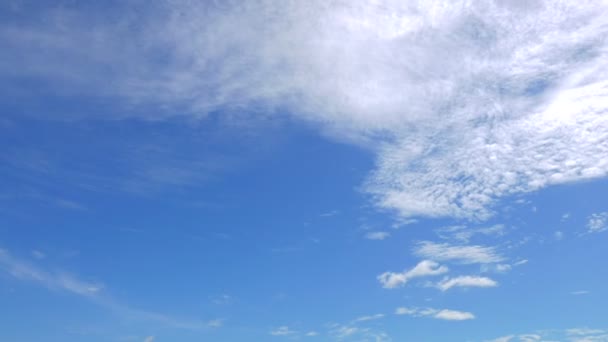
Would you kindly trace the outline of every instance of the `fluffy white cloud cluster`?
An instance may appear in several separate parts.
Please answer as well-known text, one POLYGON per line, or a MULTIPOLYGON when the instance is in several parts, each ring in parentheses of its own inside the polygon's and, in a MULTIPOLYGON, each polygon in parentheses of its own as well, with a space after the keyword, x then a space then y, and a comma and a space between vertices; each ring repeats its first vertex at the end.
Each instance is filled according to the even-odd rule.
POLYGON ((436 262, 429 260, 423 260, 410 270, 406 270, 400 273, 388 272, 383 273, 377 277, 384 288, 396 288, 405 285, 410 280, 415 278, 440 275, 449 271, 448 267, 441 265, 436 262))
POLYGON ((491 207, 499 198, 551 185, 606 176, 608 167, 608 67, 607 63, 608 3, 604 0, 558 1, 527 0, 461 1, 409 1, 387 0, 365 1, 233 1, 196 3, 176 0, 144 9, 125 7, 123 14, 106 21, 65 7, 43 12, 44 20, 23 23, 7 21, 0 26, 0 40, 10 53, 0 61, 0 73, 14 77, 17 72, 61 81, 62 89, 71 84, 98 94, 118 96, 132 103, 157 104, 169 108, 167 115, 183 114, 203 116, 211 112, 269 114, 289 113, 300 119, 317 123, 323 131, 339 139, 356 142, 377 151, 378 164, 365 186, 380 207, 392 209, 403 216, 458 217, 483 219, 491 215, 491 207))

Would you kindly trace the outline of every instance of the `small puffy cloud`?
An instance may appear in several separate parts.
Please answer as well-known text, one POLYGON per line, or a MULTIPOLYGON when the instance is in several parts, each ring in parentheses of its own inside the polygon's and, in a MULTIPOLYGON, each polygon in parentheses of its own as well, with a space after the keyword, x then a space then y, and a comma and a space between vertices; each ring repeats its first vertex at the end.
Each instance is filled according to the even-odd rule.
POLYGON ((608 212, 604 212, 598 213, 593 214, 588 217, 587 228, 589 233, 597 233, 602 232, 608 230, 608 212))
POLYGON ((314 331, 310 331, 306 333, 305 336, 310 337, 318 336, 319 335, 318 332, 314 331))
POLYGON ((415 278, 440 275, 448 272, 449 268, 434 261, 428 260, 424 260, 420 262, 413 268, 400 273, 390 272, 385 272, 377 277, 385 289, 386 288, 396 288, 405 285, 410 280, 415 278))
POLYGON ((287 326, 281 326, 277 328, 270 331, 270 335, 277 336, 286 336, 296 334, 297 332, 292 330, 287 326))
POLYGON ((445 310, 441 310, 434 315, 434 317, 438 319, 456 321, 471 320, 475 318, 475 317, 472 313, 468 312, 444 309, 445 310))
POLYGON ((497 282, 491 279, 486 277, 472 276, 460 276, 453 278, 447 278, 438 283, 437 286, 441 291, 446 291, 454 287, 480 287, 484 288, 497 286, 499 284, 497 282))
POLYGON ((445 261, 452 261, 464 264, 473 264, 478 263, 482 264, 497 263, 502 261, 505 259, 495 250, 497 248, 477 245, 451 245, 447 243, 436 243, 429 241, 423 241, 418 243, 414 249, 414 254, 421 257, 434 260, 445 261))
POLYGON ((149 336, 145 338, 144 341, 145 342, 154 342, 155 340, 155 336, 149 336))
POLYGON ((373 240, 383 240, 391 236, 389 232, 378 231, 376 232, 368 232, 365 236, 366 239, 373 240))
POLYGON ((395 310, 395 315, 406 315, 416 317, 430 317, 441 320, 459 321, 470 320, 475 319, 475 315, 469 312, 455 310, 445 309, 423 308, 425 309, 413 308, 400 307, 395 310))

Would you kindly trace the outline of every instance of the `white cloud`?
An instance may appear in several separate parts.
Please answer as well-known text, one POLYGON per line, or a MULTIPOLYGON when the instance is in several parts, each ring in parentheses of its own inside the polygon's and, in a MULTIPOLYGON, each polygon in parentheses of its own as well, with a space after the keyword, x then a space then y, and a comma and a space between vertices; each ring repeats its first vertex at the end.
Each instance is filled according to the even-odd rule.
POLYGON ((284 336, 296 334, 297 332, 292 330, 287 326, 281 326, 277 328, 270 331, 270 335, 277 336, 284 336))
POLYGON ((520 260, 514 263, 513 266, 518 266, 526 264, 529 262, 527 259, 524 259, 520 260))
POLYGON ((145 338, 144 341, 145 342, 153 342, 155 341, 155 337, 153 336, 149 336, 145 338))
POLYGON ((587 224, 588 232, 593 233, 604 232, 602 231, 608 230, 608 212, 604 212, 600 213, 596 213, 589 216, 587 224))
POLYGON ((385 272, 377 277, 385 289, 386 288, 394 288, 402 286, 412 279, 422 277, 439 275, 448 272, 449 268, 431 260, 423 260, 410 270, 406 270, 400 273, 390 272, 385 272))
POLYGON ((508 272, 512 269, 512 265, 508 264, 482 264, 480 270, 481 268, 481 272, 489 272, 504 273, 508 272))
POLYGON ((305 336, 310 337, 318 336, 319 334, 315 331, 309 331, 311 332, 307 332, 305 335, 305 336))
POLYGON ((413 308, 399 307, 395 310, 395 314, 398 315, 415 315, 418 311, 418 309, 413 308))
POLYGON ((558 330, 540 330, 533 333, 516 335, 515 334, 498 338, 496 339, 486 341, 488 342, 536 342, 545 341, 549 342, 558 341, 583 342, 608 342, 608 331, 601 329, 579 328, 572 328, 574 329, 558 330))
POLYGON ((510 335, 501 337, 491 340, 487 341, 488 342, 511 342, 514 337, 514 335, 510 335))
POLYGON ((567 329, 566 332, 569 335, 579 336, 584 335, 592 335, 603 334, 608 333, 608 331, 603 330, 599 329, 581 328, 574 328, 572 329, 567 329))
POLYGON ((486 277, 470 276, 461 276, 453 278, 446 278, 437 284, 437 287, 442 291, 446 291, 454 287, 484 287, 482 288, 491 287, 495 287, 499 284, 497 282, 491 279, 486 277))
POLYGON ((431 317, 436 319, 445 320, 458 321, 469 320, 476 319, 473 313, 468 312, 446 309, 442 309, 426 308, 424 309, 414 308, 398 307, 395 312, 396 315, 405 315, 417 317, 431 317))
POLYGON ((359 327, 353 324, 347 325, 335 324, 331 324, 329 333, 335 340, 340 341, 345 340, 352 341, 350 340, 363 341, 388 342, 392 341, 388 334, 382 331, 378 331, 368 327, 359 327))
POLYGON ((419 256, 425 258, 442 261, 453 261, 465 264, 481 263, 482 264, 495 263, 503 261, 505 258, 498 254, 494 247, 490 247, 475 245, 451 245, 447 243, 436 243, 428 241, 423 241, 418 243, 414 249, 414 253, 419 256))
POLYGON ((519 335, 519 341, 522 342, 533 342, 540 341, 542 338, 543 337, 537 334, 527 334, 525 335, 519 335))
POLYGON ((476 317, 472 314, 473 313, 460 311, 450 310, 445 309, 438 312, 434 315, 435 318, 445 320, 461 321, 466 320, 471 320, 475 318, 476 317))
POLYGON ((384 314, 374 314, 376 315, 363 316, 355 319, 354 322, 362 322, 374 320, 380 319, 384 317, 384 314))
POLYGON ((383 240, 391 236, 389 232, 383 232, 377 231, 379 232, 368 232, 365 236, 366 239, 373 240, 383 240))
POLYGON ((285 113, 319 125, 320 129, 337 138, 370 146, 378 154, 377 166, 365 186, 379 207, 393 209, 403 217, 422 216, 448 216, 483 219, 492 214, 491 208, 500 197, 533 191, 547 186, 601 177, 608 173, 608 126, 607 49, 608 18, 606 1, 585 0, 555 3, 547 0, 474 2, 466 1, 400 1, 396 0, 327 2, 322 0, 276 2, 261 0, 221 3, 177 0, 143 7, 125 6, 104 21, 94 14, 68 7, 38 12, 36 21, 17 24, 10 21, 0 24, 0 41, 8 53, 0 64, 0 76, 44 77, 56 92, 80 92, 123 98, 128 104, 142 104, 174 109, 156 115, 190 115, 201 118, 213 111, 254 113, 261 116, 285 113), (158 51, 163 51, 163 62, 158 62, 158 51))

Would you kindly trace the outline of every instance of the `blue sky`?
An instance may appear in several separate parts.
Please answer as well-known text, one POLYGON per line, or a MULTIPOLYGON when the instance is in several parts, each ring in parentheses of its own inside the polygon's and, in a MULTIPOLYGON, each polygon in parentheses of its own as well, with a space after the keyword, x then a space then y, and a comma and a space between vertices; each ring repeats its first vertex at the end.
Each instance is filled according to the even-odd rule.
POLYGON ((0 341, 57 341, 371 341, 563 342, 608 341, 608 274, 605 270, 608 238, 608 4, 604 1, 330 1, 124 2, 12 1, 0 5, 0 163, 0 341))

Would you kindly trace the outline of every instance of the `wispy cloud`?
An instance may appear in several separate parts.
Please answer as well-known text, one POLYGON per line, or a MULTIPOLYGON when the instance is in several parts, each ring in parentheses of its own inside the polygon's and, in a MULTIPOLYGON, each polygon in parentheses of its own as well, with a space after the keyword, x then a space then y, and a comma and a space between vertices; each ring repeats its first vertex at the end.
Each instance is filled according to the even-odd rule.
POLYGON ((291 330, 288 326, 280 326, 270 331, 270 335, 277 336, 284 336, 293 335, 297 333, 297 331, 295 331, 291 330))
POLYGON ((383 273, 377 277, 384 288, 388 288, 390 289, 402 286, 412 279, 421 277, 434 276, 448 272, 448 267, 441 265, 434 261, 428 260, 423 260, 410 270, 406 270, 400 273, 388 272, 383 273))
POLYGON ((66 273, 52 273, 39 268, 27 262, 14 257, 6 250, 0 249, 0 267, 15 278, 22 280, 36 282, 50 289, 70 292, 79 295, 91 298, 95 297, 103 290, 103 285, 96 282, 90 282, 84 281, 66 273))
POLYGON ((321 217, 330 217, 338 215, 340 212, 337 210, 330 210, 332 211, 325 212, 319 215, 321 217))
MULTIPOLYGON (((260 116, 289 114, 302 120, 316 123, 327 135, 373 147, 378 157, 377 166, 365 186, 379 207, 394 210, 402 216, 450 216, 477 219, 489 218, 492 206, 500 197, 533 191, 547 186, 607 176, 608 138, 606 74, 608 20, 606 3, 599 1, 553 2, 540 0, 526 7, 510 1, 484 2, 451 1, 438 6, 432 2, 376 1, 325 2, 320 0, 274 3, 258 0, 226 3, 181 1, 161 2, 144 6, 124 4, 105 20, 83 7, 43 7, 35 19, 21 24, 5 20, 0 26, 0 41, 7 52, 0 66, 0 75, 7 77, 39 77, 55 92, 78 92, 123 99, 128 104, 156 105, 169 110, 131 114, 156 119, 186 114, 198 119, 213 111, 235 112, 243 108, 260 116), (158 51, 163 51, 163 63, 158 63, 158 51), (442 57, 444 51, 451 51, 449 61, 442 57)), ((146 177, 190 180, 196 175, 171 168, 147 171, 146 177)))
POLYGON ((477 245, 451 245, 447 243, 436 243, 428 241, 422 241, 417 244, 414 249, 414 254, 421 257, 433 260, 444 261, 451 261, 466 264, 473 264, 478 263, 482 264, 495 263, 502 262, 505 258, 500 255, 494 247, 481 246, 477 245))
POLYGON ((68 292, 87 299, 96 304, 116 313, 121 316, 132 319, 150 321, 165 325, 170 327, 182 329, 197 330, 220 327, 217 323, 219 320, 206 321, 188 320, 175 318, 164 314, 143 310, 131 307, 113 299, 107 292, 101 283, 85 281, 73 275, 63 272, 50 272, 13 256, 6 250, 0 248, 0 268, 18 280, 33 282, 52 290, 68 292))
POLYGON ((494 339, 485 342, 511 342, 512 340, 515 336, 513 335, 508 335, 506 336, 505 336, 494 339))
POLYGON ((463 243, 468 243, 471 239, 477 235, 499 237, 505 234, 505 226, 501 224, 497 224, 492 226, 486 227, 481 227, 471 228, 467 226, 462 225, 439 228, 437 232, 441 238, 453 239, 463 243))
POLYGON ((313 330, 307 331, 300 331, 292 329, 288 326, 284 325, 285 326, 280 326, 273 329, 269 331, 270 335, 278 337, 285 337, 291 339, 300 339, 308 337, 315 337, 320 335, 319 332, 313 330))
POLYGON ((586 295, 590 293, 589 291, 585 290, 579 290, 575 291, 572 291, 571 294, 574 295, 586 295))
POLYGON ((389 232, 376 231, 378 232, 369 232, 365 234, 365 238, 371 240, 383 240, 391 236, 389 232))
POLYGON ((341 341, 345 340, 350 341, 350 340, 363 341, 390 342, 392 340, 386 332, 376 330, 369 327, 361 327, 354 324, 343 325, 341 324, 331 324, 329 328, 329 334, 334 340, 341 341))
POLYGON ((352 322, 364 322, 369 321, 376 320, 380 319, 384 317, 384 314, 374 314, 376 315, 362 316, 357 318, 352 322))
POLYGON ((32 250, 31 252, 34 257, 34 258, 38 259, 42 259, 46 258, 46 254, 40 251, 36 250, 32 250))
POLYGON ((604 342, 608 341, 608 330, 600 329, 593 329, 584 327, 582 328, 576 328, 561 330, 541 330, 526 334, 513 334, 486 341, 487 342, 528 342, 551 341, 589 342, 604 342))
POLYGON ((400 307, 395 310, 395 315, 405 315, 417 317, 430 317, 441 320, 458 321, 470 320, 475 319, 475 315, 469 312, 446 309, 423 308, 425 309, 413 308, 400 307))
POLYGON ((486 277, 472 276, 460 276, 453 278, 446 278, 437 284, 437 287, 442 291, 446 291, 452 288, 457 287, 480 287, 484 288, 491 287, 495 287, 499 285, 496 281, 486 277))

